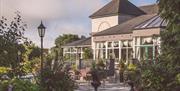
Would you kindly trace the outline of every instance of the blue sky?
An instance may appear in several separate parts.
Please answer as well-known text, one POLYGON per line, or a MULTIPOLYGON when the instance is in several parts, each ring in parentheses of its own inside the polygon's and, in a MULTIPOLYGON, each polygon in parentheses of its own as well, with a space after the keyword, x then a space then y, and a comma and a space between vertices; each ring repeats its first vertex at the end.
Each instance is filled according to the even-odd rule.
POLYGON ((128 0, 130 1, 134 4, 139 6, 151 4, 156 3, 157 0, 128 0))
MULTIPOLYGON (((37 45, 40 45, 40 40, 37 31, 37 27, 42 19, 44 23, 44 24, 47 28, 46 31, 46 35, 44 39, 44 46, 47 48, 54 46, 54 40, 60 35, 65 33, 69 33, 88 36, 91 31, 91 24, 89 16, 90 15, 97 10, 112 0, 0 0, 0 16, 4 16, 8 18, 12 18, 15 14, 13 12, 20 11, 24 21, 28 24, 28 28, 26 32, 25 31, 25 35, 37 45)), ((129 1, 138 6, 146 5, 156 3, 156 0, 129 0, 129 1)))

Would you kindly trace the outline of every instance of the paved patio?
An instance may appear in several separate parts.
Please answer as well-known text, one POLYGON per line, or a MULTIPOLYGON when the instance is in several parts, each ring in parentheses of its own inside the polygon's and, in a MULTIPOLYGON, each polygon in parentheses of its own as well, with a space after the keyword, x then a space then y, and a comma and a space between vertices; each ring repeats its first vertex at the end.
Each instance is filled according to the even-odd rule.
MULTIPOLYGON (((129 87, 122 85, 124 84, 116 83, 107 83, 103 86, 102 84, 98 89, 98 91, 128 91, 131 89, 129 87)), ((94 91, 93 87, 89 84, 87 83, 81 83, 80 85, 79 83, 79 88, 76 90, 74 91, 94 91)))

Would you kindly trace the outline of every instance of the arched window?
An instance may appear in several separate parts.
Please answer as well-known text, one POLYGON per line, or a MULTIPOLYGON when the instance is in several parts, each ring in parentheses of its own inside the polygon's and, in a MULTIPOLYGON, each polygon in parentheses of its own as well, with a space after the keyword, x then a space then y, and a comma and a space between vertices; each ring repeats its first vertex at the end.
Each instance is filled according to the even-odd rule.
POLYGON ((107 29, 111 27, 109 23, 107 21, 103 21, 105 22, 100 23, 98 27, 98 30, 97 31, 99 32, 103 30, 107 29))

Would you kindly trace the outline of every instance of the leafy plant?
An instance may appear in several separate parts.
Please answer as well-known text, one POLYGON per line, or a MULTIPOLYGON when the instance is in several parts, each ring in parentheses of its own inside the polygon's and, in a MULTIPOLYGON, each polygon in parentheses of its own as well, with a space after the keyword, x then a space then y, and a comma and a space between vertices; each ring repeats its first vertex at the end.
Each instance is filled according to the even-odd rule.
POLYGON ((92 52, 90 48, 86 48, 84 49, 83 58, 86 59, 91 59, 93 56, 92 52))
POLYGON ((31 82, 27 80, 23 80, 15 78, 13 79, 12 79, 8 81, 7 80, 0 82, 0 91, 7 91, 9 85, 12 85, 13 87, 13 91, 41 91, 39 86, 38 85, 31 82))
POLYGON ((58 55, 59 51, 55 50, 54 53, 55 51, 55 56, 51 56, 51 54, 48 55, 50 56, 47 56, 43 72, 43 76, 42 81, 43 79, 43 85, 44 91, 74 91, 74 90, 76 87, 75 81, 72 78, 68 69, 65 69, 67 68, 63 66, 65 65, 64 63, 61 59, 57 58, 59 57, 58 55))
POLYGON ((130 70, 135 71, 137 68, 138 67, 134 64, 130 63, 128 66, 128 70, 130 70))
POLYGON ((100 58, 97 62, 96 67, 97 65, 97 69, 102 70, 105 68, 105 64, 103 60, 101 59, 100 58))
POLYGON ((4 74, 7 74, 11 69, 7 67, 0 67, 0 76, 4 74))
POLYGON ((179 32, 180 26, 180 7, 180 1, 178 0, 157 0, 160 9, 158 10, 160 11, 159 13, 162 18, 167 22, 167 27, 162 31, 160 36, 161 38, 161 54, 157 61, 157 62, 155 65, 151 64, 146 64, 146 67, 143 67, 142 72, 142 84, 145 90, 143 91, 179 91, 180 89, 180 85, 178 80, 178 76, 180 72, 180 66, 179 68, 180 63, 179 58, 180 60, 180 46, 179 48, 180 42, 180 30, 179 32))

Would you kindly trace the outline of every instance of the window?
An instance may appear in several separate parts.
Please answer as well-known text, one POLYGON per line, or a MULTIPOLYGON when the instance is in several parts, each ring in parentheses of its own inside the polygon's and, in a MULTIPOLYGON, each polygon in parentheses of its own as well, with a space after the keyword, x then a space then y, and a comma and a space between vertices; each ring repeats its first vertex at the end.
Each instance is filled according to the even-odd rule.
POLYGON ((119 48, 119 41, 115 41, 117 42, 114 42, 114 48, 119 48))
POLYGON ((133 53, 132 45, 132 41, 122 41, 122 45, 121 54, 121 59, 125 61, 130 61, 128 60, 132 59, 132 51, 133 53))
POLYGON ((108 48, 111 48, 112 46, 112 42, 108 42, 108 48))
POLYGON ((103 58, 101 59, 105 58, 106 52, 105 54, 106 49, 105 51, 106 45, 105 47, 105 42, 99 42, 97 43, 96 44, 95 55, 96 59, 98 59, 103 58))

